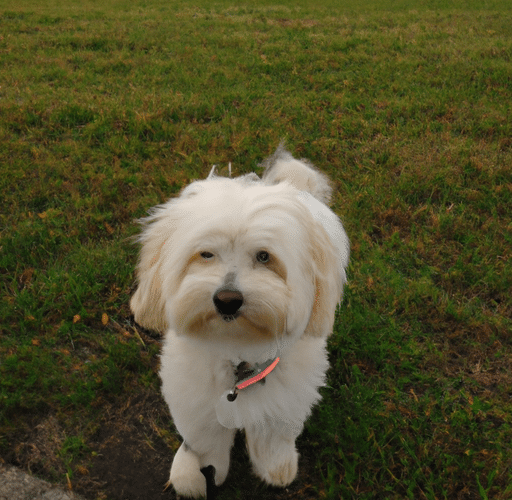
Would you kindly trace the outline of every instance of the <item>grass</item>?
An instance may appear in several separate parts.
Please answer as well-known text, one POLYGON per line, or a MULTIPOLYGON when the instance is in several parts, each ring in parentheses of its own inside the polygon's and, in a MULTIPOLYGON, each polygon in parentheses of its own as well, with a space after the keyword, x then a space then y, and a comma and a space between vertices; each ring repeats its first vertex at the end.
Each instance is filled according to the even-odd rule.
POLYGON ((221 494, 229 498, 311 498, 512 499, 512 372, 512 253, 512 11, 508 1, 422 2, 375 0, 362 2, 258 2, 258 6, 231 2, 94 1, 0 2, 0 389, 0 457, 99 499, 144 498, 135 492, 114 490, 114 476, 102 483, 96 478, 116 434, 148 441, 145 460, 157 449, 169 459, 178 442, 158 395, 157 365, 158 343, 131 328, 128 305, 137 250, 128 239, 138 230, 132 221, 216 165, 231 162, 238 173, 253 171, 284 137, 295 155, 308 158, 333 178, 337 187, 335 204, 352 241, 350 281, 330 343, 329 386, 300 440, 301 476, 288 493, 267 489, 236 466, 221 494), (143 401, 156 401, 161 413, 147 415, 143 401), (120 425, 129 415, 130 428, 120 425))

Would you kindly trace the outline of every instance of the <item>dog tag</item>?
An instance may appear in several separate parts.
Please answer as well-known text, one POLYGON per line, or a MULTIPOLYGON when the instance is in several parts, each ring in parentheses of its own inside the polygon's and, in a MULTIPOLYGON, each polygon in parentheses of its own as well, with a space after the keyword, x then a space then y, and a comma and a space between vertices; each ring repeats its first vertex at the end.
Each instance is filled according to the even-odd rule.
POLYGON ((216 413, 219 423, 223 426, 229 429, 242 428, 242 419, 238 409, 237 400, 229 397, 234 392, 230 390, 226 390, 221 396, 216 405, 216 413))

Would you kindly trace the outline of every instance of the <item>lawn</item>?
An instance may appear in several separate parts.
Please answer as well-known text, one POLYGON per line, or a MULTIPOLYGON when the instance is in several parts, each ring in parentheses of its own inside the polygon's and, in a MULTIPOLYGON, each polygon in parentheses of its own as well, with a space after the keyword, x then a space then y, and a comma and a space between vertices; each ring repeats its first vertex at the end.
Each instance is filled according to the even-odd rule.
POLYGON ((96 500, 171 499, 174 493, 162 491, 179 441, 159 392, 158 357, 161 338, 134 325, 127 302, 134 289, 136 219, 183 188, 192 179, 205 177, 213 164, 233 167, 234 173, 262 172, 258 165, 284 139, 294 155, 307 158, 334 179, 336 190, 334 209, 342 218, 352 243, 349 283, 329 345, 331 365, 322 403, 315 410, 298 444, 301 455, 299 478, 286 490, 267 488, 253 476, 240 438, 231 472, 217 496, 223 499, 511 499, 512 491, 512 6, 510 1, 371 0, 261 1, 254 4, 202 0, 0 1, 0 461, 16 465, 96 500))

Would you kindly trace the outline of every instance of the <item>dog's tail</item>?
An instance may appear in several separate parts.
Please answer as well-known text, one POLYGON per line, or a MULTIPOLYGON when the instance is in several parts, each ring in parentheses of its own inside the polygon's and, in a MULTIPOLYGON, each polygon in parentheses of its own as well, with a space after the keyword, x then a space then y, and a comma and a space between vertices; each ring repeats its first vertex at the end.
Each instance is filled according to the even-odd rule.
POLYGON ((324 204, 329 205, 332 193, 332 189, 328 177, 319 171, 307 160, 296 160, 285 148, 282 141, 276 151, 261 164, 265 169, 262 179, 268 184, 276 184, 286 181, 299 190, 308 192, 324 204))

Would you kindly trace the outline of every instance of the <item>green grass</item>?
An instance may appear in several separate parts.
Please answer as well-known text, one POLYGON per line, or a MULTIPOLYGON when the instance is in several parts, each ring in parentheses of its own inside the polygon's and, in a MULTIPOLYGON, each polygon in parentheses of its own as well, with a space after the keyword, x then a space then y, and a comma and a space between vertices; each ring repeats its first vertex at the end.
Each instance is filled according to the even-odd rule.
MULTIPOLYGON (((30 469, 35 460, 28 450, 33 427, 41 425, 53 458, 37 459, 37 472, 54 480, 78 484, 99 457, 95 447, 105 404, 159 389, 156 372, 157 345, 140 341, 127 322, 137 250, 128 239, 138 230, 133 220, 177 192, 193 178, 204 177, 212 165, 232 163, 237 174, 253 171, 284 137, 293 153, 311 160, 334 179, 337 189, 334 208, 343 220, 352 242, 349 284, 330 343, 332 369, 322 405, 316 409, 300 441, 304 473, 297 482, 303 498, 512 499, 512 315, 512 4, 504 0, 455 2, 374 0, 341 2, 265 1, 252 5, 233 2, 125 1, 13 2, 0 2, 0 457, 30 469)), ((276 492, 254 487, 259 483, 236 471, 224 491, 226 498, 235 498, 242 480, 261 498, 275 498, 276 492)), ((154 427, 172 448, 176 442, 162 421, 154 427)))

